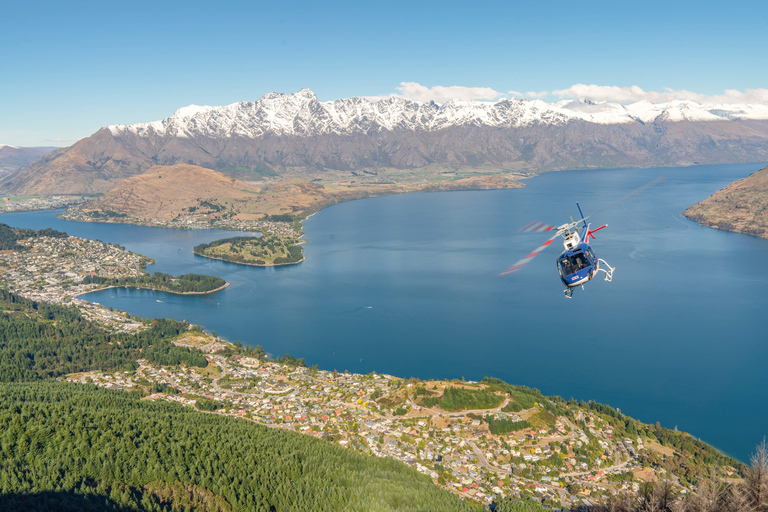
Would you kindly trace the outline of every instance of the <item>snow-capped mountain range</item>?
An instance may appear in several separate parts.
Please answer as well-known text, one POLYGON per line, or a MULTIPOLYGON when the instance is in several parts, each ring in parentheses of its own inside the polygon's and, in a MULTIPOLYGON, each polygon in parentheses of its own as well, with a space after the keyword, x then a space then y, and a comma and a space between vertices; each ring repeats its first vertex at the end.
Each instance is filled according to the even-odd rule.
POLYGON ((110 125, 109 130, 115 136, 129 132, 142 136, 208 137, 217 138, 233 137, 258 138, 268 134, 278 135, 311 136, 331 134, 348 135, 388 130, 421 131, 431 132, 458 126, 477 126, 517 128, 535 124, 562 125, 574 120, 600 124, 650 123, 659 120, 670 122, 768 119, 768 105, 705 105, 692 101, 678 101, 656 104, 644 101, 626 105, 608 102, 593 102, 585 100, 566 100, 552 103, 536 100, 506 99, 494 102, 452 100, 443 104, 417 102, 395 96, 375 101, 357 97, 321 103, 310 89, 303 89, 294 94, 270 93, 255 101, 245 101, 218 107, 192 105, 180 109, 164 120, 131 125, 110 125))
POLYGON ((359 97, 321 103, 312 91, 304 89, 294 94, 269 93, 258 100, 219 107, 186 106, 164 120, 141 124, 108 126, 68 148, 58 149, 0 179, 0 192, 29 195, 104 193, 121 180, 139 174, 156 165, 191 164, 213 169, 244 180, 276 179, 291 176, 315 180, 352 180, 356 183, 386 182, 407 175, 430 179, 446 172, 508 173, 568 169, 670 166, 768 161, 768 105, 707 105, 685 100, 660 104, 641 102, 630 104, 569 100, 555 103, 514 99, 486 102, 478 101, 418 102, 396 97, 374 100, 359 97), (400 173, 405 169, 421 169, 419 173, 400 173))

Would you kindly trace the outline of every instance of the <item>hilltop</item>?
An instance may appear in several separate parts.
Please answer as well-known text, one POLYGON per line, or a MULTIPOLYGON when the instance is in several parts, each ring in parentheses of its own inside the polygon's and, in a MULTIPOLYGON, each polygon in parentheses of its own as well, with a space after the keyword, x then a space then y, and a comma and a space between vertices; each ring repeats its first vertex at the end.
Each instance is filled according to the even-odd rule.
POLYGON ((271 221, 290 222, 301 219, 325 207, 340 201, 405 192, 511 188, 518 188, 524 185, 509 176, 445 176, 437 181, 420 181, 403 184, 388 183, 366 184, 351 180, 323 184, 298 178, 264 181, 245 181, 236 179, 214 170, 186 164, 154 166, 144 173, 121 181, 102 196, 68 211, 64 216, 70 220, 136 223, 180 228, 215 227, 275 231, 275 226, 266 224, 271 221))
POLYGON ((768 160, 768 108, 758 105, 703 105, 689 100, 657 104, 641 102, 626 106, 607 102, 567 101, 552 103, 525 100, 421 102, 395 97, 377 100, 350 98, 321 103, 312 91, 304 89, 294 94, 270 93, 257 100, 216 107, 186 106, 160 122, 108 126, 68 148, 57 150, 0 180, 0 192, 31 195, 104 193, 121 180, 142 173, 155 165, 191 164, 210 168, 245 181, 297 177, 326 184, 346 180, 369 184, 435 182, 448 173, 510 174, 569 169, 671 166, 759 161, 768 160))
POLYGON ((264 187, 232 178, 214 170, 192 165, 178 164, 171 166, 154 166, 144 173, 121 181, 102 196, 81 206, 81 211, 94 217, 117 220, 125 218, 171 221, 183 216, 202 217, 209 219, 257 220, 271 215, 292 214, 301 214, 330 202, 330 196, 321 186, 297 179, 289 180, 264 187))
POLYGON ((702 201, 685 209, 683 215, 706 226, 719 229, 747 234, 764 238, 768 238, 768 166, 752 174, 746 178, 736 181, 702 201))

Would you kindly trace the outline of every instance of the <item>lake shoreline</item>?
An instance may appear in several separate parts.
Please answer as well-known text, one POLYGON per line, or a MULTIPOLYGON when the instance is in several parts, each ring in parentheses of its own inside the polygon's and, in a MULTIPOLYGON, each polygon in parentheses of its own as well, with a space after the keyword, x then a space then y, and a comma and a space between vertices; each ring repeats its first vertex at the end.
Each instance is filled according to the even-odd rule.
POLYGON ((571 396, 610 404, 637 419, 682 429, 745 461, 765 432, 766 413, 754 404, 764 402, 768 378, 757 363, 768 356, 768 346, 760 342, 764 327, 760 314, 766 304, 765 240, 706 228, 680 215, 681 210, 755 170, 751 164, 654 169, 558 172, 539 175, 519 192, 489 191, 483 194, 408 194, 335 204, 304 225, 312 250, 304 264, 268 273, 200 259, 190 251, 194 245, 233 235, 195 230, 157 230, 147 227, 99 223, 70 223, 47 214, 4 214, 8 224, 39 229, 49 227, 84 237, 118 243, 156 260, 155 269, 172 274, 195 273, 217 275, 237 285, 212 301, 202 296, 157 305, 154 294, 102 292, 91 299, 138 316, 189 318, 224 337, 251 345, 267 343, 269 352, 299 354, 311 364, 365 374, 372 371, 421 378, 462 378, 477 380, 486 375, 542 389, 547 395, 571 396), (595 210, 650 180, 656 174, 668 176, 666 184, 601 214, 599 220, 613 227, 594 243, 597 253, 621 269, 613 283, 593 282, 566 304, 556 271, 544 254, 512 279, 490 278, 541 243, 536 235, 516 235, 517 228, 532 220, 558 221, 553 213, 574 214, 575 205, 563 206, 563 195, 595 210), (567 339, 550 322, 566 311, 585 316, 605 310, 604 322, 569 330, 567 339), (718 284, 717 294, 704 293, 703 274, 718 284), (647 336, 649 318, 654 326, 654 336, 647 336), (584 378, 572 379, 574 368, 584 378))
POLYGON ((72 297, 76 297, 109 289, 123 288, 130 289, 135 289, 157 291, 179 295, 206 295, 220 291, 228 287, 232 283, 226 282, 225 284, 213 290, 201 292, 180 292, 156 288, 136 286, 126 285, 112 285, 78 293, 72 297))
POLYGON ((223 261, 229 263, 241 265, 260 267, 278 267, 283 266, 296 265, 304 261, 305 259, 303 256, 299 261, 293 262, 281 263, 277 264, 273 263, 269 263, 261 264, 245 262, 229 260, 229 259, 210 256, 206 255, 193 251, 193 254, 202 257, 214 260, 223 261))

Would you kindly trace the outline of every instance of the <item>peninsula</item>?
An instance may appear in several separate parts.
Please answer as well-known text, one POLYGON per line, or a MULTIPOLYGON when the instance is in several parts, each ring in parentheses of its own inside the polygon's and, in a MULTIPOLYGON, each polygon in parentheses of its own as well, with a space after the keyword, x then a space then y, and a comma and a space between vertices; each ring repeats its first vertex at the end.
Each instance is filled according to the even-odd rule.
POLYGON ((276 266, 300 263, 304 259, 300 245, 301 241, 297 238, 272 235, 266 235, 261 237, 237 237, 215 241, 210 243, 197 245, 192 249, 195 254, 206 257, 236 263, 259 266, 276 266))
POLYGON ((79 295, 110 287, 127 287, 148 289, 180 294, 195 294, 212 293, 226 287, 228 283, 219 277, 196 274, 186 274, 178 277, 162 273, 149 274, 143 268, 154 261, 150 258, 126 250, 122 247, 95 240, 88 240, 50 229, 37 230, 14 228, 0 223, 0 276, 9 290, 31 300, 48 302, 63 305, 74 305, 88 319, 115 330, 134 333, 141 325, 127 316, 77 298, 79 295))
POLYGON ((684 211, 683 215, 708 227, 751 235, 763 238, 768 238, 768 166, 745 178, 732 183, 703 201, 691 206, 684 211))

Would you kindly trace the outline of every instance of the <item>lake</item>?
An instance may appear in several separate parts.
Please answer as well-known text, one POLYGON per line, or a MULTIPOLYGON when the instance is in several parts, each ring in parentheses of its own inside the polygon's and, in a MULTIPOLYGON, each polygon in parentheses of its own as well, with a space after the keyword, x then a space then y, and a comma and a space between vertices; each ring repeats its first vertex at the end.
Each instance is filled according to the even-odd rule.
POLYGON ((14 226, 59 229, 74 235, 117 243, 157 260, 148 270, 179 274, 191 272, 218 275, 233 285, 208 296, 182 296, 142 290, 109 289, 82 297, 141 316, 185 319, 230 340, 264 347, 270 354, 290 353, 324 369, 387 373, 401 377, 479 379, 487 375, 557 395, 607 403, 640 420, 683 430, 744 461, 768 432, 768 318, 768 240, 705 228, 679 215, 682 210, 732 182, 762 168, 761 164, 630 170, 571 171, 544 174, 528 180, 524 189, 410 194, 345 202, 325 209, 305 221, 305 263, 276 269, 244 266, 194 256, 192 246, 234 234, 223 230, 183 231, 127 225, 78 223, 59 220, 53 211, 2 214, 0 221, 14 226), (547 234, 519 234, 515 231, 533 219, 559 225, 578 215, 576 200, 587 215, 659 176, 668 180, 594 217, 594 226, 609 224, 592 243, 596 254, 616 268, 611 284, 596 278, 567 301, 554 262, 562 247, 560 240, 517 274, 501 278, 495 276, 545 241, 547 234))

